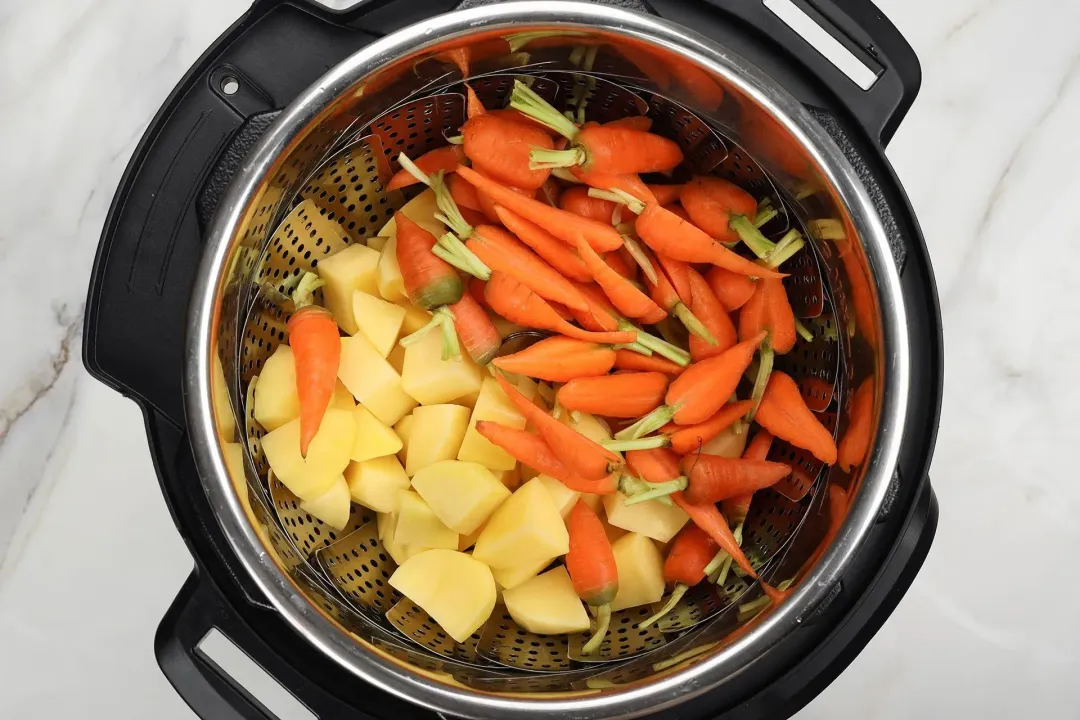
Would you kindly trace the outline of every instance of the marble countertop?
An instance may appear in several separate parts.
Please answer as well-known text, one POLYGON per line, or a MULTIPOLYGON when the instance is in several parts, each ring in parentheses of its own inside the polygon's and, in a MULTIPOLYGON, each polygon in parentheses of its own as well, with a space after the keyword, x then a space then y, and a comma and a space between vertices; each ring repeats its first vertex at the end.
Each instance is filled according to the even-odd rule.
MULTIPOLYGON (((942 509, 937 538, 923 570, 893 616, 842 676, 798 716, 806 720, 852 718, 1075 716, 1080 705, 1079 588, 1072 552, 1080 538, 1080 488, 1064 447, 1080 438, 1080 387, 1067 369, 1080 351, 1080 284, 1067 285, 1066 275, 1080 266, 1073 202, 1080 194, 1080 140, 1074 112, 1080 115, 1080 4, 1049 0, 878 0, 878 4, 913 44, 923 65, 924 87, 888 151, 920 217, 937 273, 946 333, 946 387, 933 479, 942 509)), ((88 377, 80 362, 81 324, 87 279, 108 204, 137 141, 159 104, 197 56, 245 7, 248 0, 56 0, 49 3, 5 0, 0 2, 0 201, 0 298, 10 324, 0 361, 0 678, 0 716, 189 719, 193 717, 155 666, 152 644, 155 627, 193 565, 160 496, 137 407, 88 377)))

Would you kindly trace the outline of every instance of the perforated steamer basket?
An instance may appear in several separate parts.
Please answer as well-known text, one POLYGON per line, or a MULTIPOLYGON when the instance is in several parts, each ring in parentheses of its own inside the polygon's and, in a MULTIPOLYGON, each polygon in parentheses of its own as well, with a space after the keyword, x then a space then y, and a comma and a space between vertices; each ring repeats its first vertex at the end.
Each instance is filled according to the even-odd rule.
MULTIPOLYGON (((890 509, 905 492, 898 464, 910 426, 913 328, 907 318, 897 256, 899 222, 855 150, 836 145, 837 126, 830 128, 768 76, 726 48, 667 21, 605 6, 566 2, 497 4, 431 18, 374 42, 334 67, 283 111, 246 156, 217 207, 191 294, 184 376, 187 433, 210 509, 261 604, 273 609, 310 649, 344 674, 421 706, 460 717, 631 717, 667 710, 686 718, 702 697, 738 699, 749 674, 770 680, 790 659, 791 637, 804 632, 803 654, 819 640, 804 629, 814 625, 832 631, 827 609, 879 582, 907 584, 888 575, 882 547, 896 547, 890 509), (252 383, 266 358, 286 339, 290 280, 348 244, 366 242, 411 195, 383 189, 401 151, 414 157, 445 142, 464 122, 461 72, 446 51, 470 48, 470 83, 488 107, 503 105, 515 78, 525 78, 539 94, 578 119, 601 121, 647 113, 657 131, 679 141, 687 158, 674 179, 709 173, 732 180, 783 211, 762 230, 775 238, 794 228, 810 239, 807 249, 785 267, 793 308, 814 335, 776 363, 798 381, 808 404, 839 439, 844 434, 855 387, 872 386, 874 441, 866 459, 851 472, 823 466, 806 453, 780 441, 771 455, 796 467, 791 480, 756 496, 744 532, 744 548, 765 579, 794 581, 791 595, 781 604, 749 617, 739 607, 761 595, 759 588, 733 574, 722 588, 696 587, 666 620, 644 631, 636 625, 653 611, 648 607, 616 612, 609 638, 595 658, 580 655, 582 637, 536 636, 518 627, 501 606, 467 643, 456 644, 419 608, 388 587, 395 563, 381 546, 374 515, 356 504, 345 531, 335 532, 302 510, 296 497, 272 477, 258 444, 263 432, 252 415, 252 383), (883 544, 872 536, 888 520, 891 541, 883 544)), ((181 670, 163 660, 163 667, 182 693, 181 670)))

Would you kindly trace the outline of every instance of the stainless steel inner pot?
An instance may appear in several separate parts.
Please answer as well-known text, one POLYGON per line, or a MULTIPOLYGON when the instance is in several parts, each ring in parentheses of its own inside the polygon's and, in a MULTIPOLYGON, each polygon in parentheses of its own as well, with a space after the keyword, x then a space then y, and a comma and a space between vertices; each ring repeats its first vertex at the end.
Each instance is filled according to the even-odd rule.
POLYGON ((188 423, 202 482, 227 539, 263 593, 300 635, 362 680, 437 711, 464 717, 629 717, 667 708, 728 681, 812 613, 858 553, 886 495, 896 465, 908 394, 908 331, 899 280, 881 220, 851 165, 810 113, 773 80, 728 50, 684 28, 646 15, 578 2, 500 3, 436 17, 375 42, 328 72, 284 111, 249 155, 216 212, 190 308, 185 385, 188 423), (850 473, 813 464, 789 448, 789 459, 804 468, 799 480, 757 502, 748 551, 772 582, 794 577, 793 593, 780 605, 749 618, 738 616, 738 604, 756 596, 759 589, 736 584, 717 593, 692 593, 667 624, 651 633, 637 633, 633 615, 621 620, 599 662, 583 662, 570 644, 540 642, 496 614, 471 644, 455 645, 417 607, 399 601, 383 582, 394 566, 378 545, 373 519, 356 506, 350 527, 337 535, 299 509, 286 490, 267 476, 246 391, 266 356, 284 339, 289 303, 277 290, 284 278, 350 242, 364 242, 406 198, 381 189, 399 151, 417 154, 443 143, 462 121, 461 73, 451 50, 468 48, 470 81, 488 104, 499 103, 515 76, 526 76, 560 108, 597 120, 648 112, 661 131, 682 143, 693 172, 718 173, 785 208, 773 231, 801 228, 813 246, 791 270, 792 303, 819 339, 782 361, 839 436, 845 431, 853 390, 865 381, 874 387, 875 440, 868 457, 850 473))

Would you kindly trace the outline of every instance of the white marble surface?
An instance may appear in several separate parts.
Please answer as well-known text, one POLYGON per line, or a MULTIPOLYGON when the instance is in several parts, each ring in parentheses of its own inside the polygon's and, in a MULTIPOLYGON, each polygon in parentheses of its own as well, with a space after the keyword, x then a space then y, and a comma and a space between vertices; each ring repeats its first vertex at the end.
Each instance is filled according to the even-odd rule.
MULTIPOLYGON (((1080 351, 1080 284, 1066 287, 1066 274, 1080 267, 1077 227, 1080 93, 1080 5, 1062 0, 878 0, 913 44, 923 64, 924 88, 888 151, 919 213, 938 275, 946 330, 946 394, 933 475, 942 513, 937 539, 924 569, 893 617, 842 677, 799 716, 809 719, 941 717, 1076 717, 1080 714, 1079 585, 1073 551, 1080 539, 1080 489, 1066 445, 1080 438, 1080 390, 1067 369, 1080 351)), ((88 378, 79 361, 80 325, 88 274, 107 206, 125 164, 151 115, 196 56, 244 9, 247 0, 52 0, 0 0, 0 270, 0 299, 8 325, 0 361, 0 678, 0 718, 192 718, 156 668, 151 645, 156 624, 192 565, 159 494, 136 406, 88 378)))

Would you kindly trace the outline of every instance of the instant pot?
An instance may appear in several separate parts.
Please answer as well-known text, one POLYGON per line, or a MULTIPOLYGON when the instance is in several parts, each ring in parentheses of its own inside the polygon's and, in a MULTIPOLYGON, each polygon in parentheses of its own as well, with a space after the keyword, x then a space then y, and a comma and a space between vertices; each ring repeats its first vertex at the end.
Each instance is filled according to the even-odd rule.
POLYGON ((260 0, 197 61, 153 119, 123 176, 102 235, 87 302, 84 359, 91 374, 141 405, 157 475, 173 519, 195 559, 195 568, 161 623, 154 643, 158 662, 177 692, 203 719, 274 716, 199 650, 199 643, 216 627, 320 718, 783 718, 799 710, 848 665, 896 607, 930 550, 938 506, 927 475, 938 423, 942 378, 941 324, 932 271, 916 218, 883 151, 920 87, 920 66, 910 46, 879 10, 866 0, 800 0, 796 6, 864 64, 870 79, 857 84, 775 14, 773 0, 630 0, 610 3, 369 0, 341 12, 302 0, 260 0), (453 643, 425 613, 386 585, 394 563, 380 547, 373 517, 357 505, 345 531, 335 532, 298 508, 296 498, 269 476, 246 390, 269 353, 286 338, 284 280, 351 242, 364 242, 407 200, 405 194, 382 189, 400 151, 415 155, 446 142, 463 120, 463 73, 488 107, 504 102, 514 79, 525 78, 547 100, 587 121, 644 113, 683 147, 690 173, 713 173, 737 182, 782 210, 767 233, 799 228, 812 247, 789 272, 792 304, 817 339, 777 364, 799 381, 813 411, 842 438, 851 418, 856 387, 872 393, 870 449, 854 468, 824 467, 788 445, 777 451, 800 470, 784 486, 756 496, 743 543, 765 578, 795 580, 785 600, 750 618, 736 610, 761 589, 745 584, 690 592, 669 619, 645 631, 626 610, 597 658, 581 657, 572 639, 533 636, 498 611, 467 643, 453 643))

